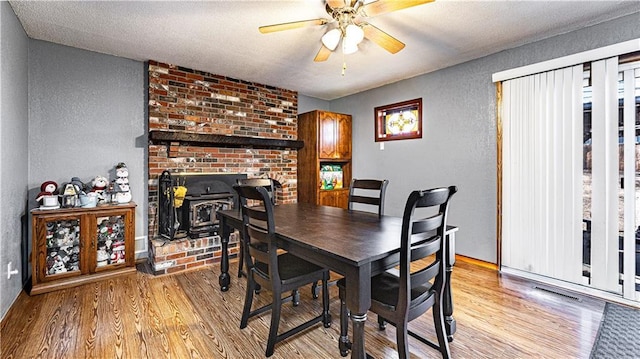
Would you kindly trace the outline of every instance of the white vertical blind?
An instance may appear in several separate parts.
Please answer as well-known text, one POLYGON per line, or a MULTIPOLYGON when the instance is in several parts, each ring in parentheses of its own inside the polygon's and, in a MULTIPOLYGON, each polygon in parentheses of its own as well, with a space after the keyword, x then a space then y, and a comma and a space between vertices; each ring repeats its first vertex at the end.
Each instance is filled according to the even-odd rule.
POLYGON ((591 246, 591 285, 596 288, 613 292, 619 292, 618 275, 618 232, 618 192, 619 170, 618 135, 618 108, 617 93, 618 61, 617 56, 613 58, 592 62, 591 67, 592 91, 592 219, 591 246))
POLYGON ((503 243, 502 264, 509 267, 578 283, 582 273, 582 123, 582 65, 523 77, 503 82, 503 104, 502 108, 503 132, 503 243))
POLYGON ((635 285, 635 273, 636 259, 635 252, 636 240, 635 236, 636 224, 635 214, 636 210, 636 169, 635 102, 635 82, 634 69, 630 68, 623 71, 624 107, 623 111, 624 141, 624 241, 623 246, 624 252, 623 265, 623 294, 626 299, 636 300, 635 285))

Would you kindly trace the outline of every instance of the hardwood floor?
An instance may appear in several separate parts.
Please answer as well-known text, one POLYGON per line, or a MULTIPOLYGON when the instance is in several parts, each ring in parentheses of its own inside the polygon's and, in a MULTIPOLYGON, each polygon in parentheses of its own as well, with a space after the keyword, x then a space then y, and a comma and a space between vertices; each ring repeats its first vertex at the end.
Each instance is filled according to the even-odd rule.
MULTIPOLYGON (((31 297, 23 292, 2 321, 0 335, 2 358, 263 358, 270 317, 269 312, 250 320, 247 329, 239 329, 246 280, 233 277, 230 291, 223 293, 218 289, 219 265, 173 275, 156 277, 145 272, 142 264, 135 274, 31 297)), ((457 329, 451 348, 453 358, 588 358, 601 318, 605 302, 585 296, 581 301, 533 288, 535 283, 510 276, 499 275, 496 271, 458 260, 452 278, 457 329)), ((332 327, 326 329, 320 324, 277 345, 273 358, 340 358, 337 346, 339 326, 339 305, 336 286, 331 288, 332 327)), ((388 325, 385 332, 378 331, 374 313, 369 313, 366 329, 367 351, 375 358, 397 358, 395 347, 395 329, 388 325)), ((322 301, 311 299, 309 287, 301 288, 301 304, 297 308, 285 303, 282 314, 281 332, 320 311, 322 301)), ((411 358, 439 358, 438 352, 410 338, 411 358)), ((434 337, 432 315, 428 314, 412 322, 412 330, 434 337)), ((264 294, 256 296, 261 306, 269 295, 264 294)), ((230 273, 237 273, 237 263, 231 263, 230 273)))

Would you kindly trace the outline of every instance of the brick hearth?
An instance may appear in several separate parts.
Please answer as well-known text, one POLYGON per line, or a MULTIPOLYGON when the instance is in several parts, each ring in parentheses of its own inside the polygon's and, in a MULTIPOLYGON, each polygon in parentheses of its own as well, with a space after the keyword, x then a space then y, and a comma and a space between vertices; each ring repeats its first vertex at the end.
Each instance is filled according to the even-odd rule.
MULTIPOLYGON (((220 236, 211 236, 196 239, 184 238, 171 241, 156 238, 151 240, 150 253, 150 264, 155 275, 173 273, 216 263, 220 262, 221 250, 220 236)), ((229 253, 231 258, 237 257, 239 247, 238 245, 239 235, 237 231, 230 235, 229 253)))

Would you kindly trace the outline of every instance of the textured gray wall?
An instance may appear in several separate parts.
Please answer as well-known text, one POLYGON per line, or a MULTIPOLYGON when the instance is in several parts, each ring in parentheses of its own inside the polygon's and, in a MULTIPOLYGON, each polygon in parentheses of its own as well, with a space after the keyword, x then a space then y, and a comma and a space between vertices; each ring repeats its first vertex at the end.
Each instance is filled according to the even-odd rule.
POLYGON ((496 72, 592 49, 640 37, 640 13, 492 55, 452 67, 332 101, 330 107, 332 111, 353 114, 353 176, 390 179, 387 195, 386 214, 401 215, 408 194, 415 189, 456 184, 460 192, 454 197, 450 212, 450 223, 460 226, 456 247, 457 253, 493 263, 497 262, 496 217, 497 199, 496 149, 496 105, 495 86, 491 81, 491 75, 496 72), (423 98, 423 139, 386 142, 384 151, 374 141, 374 107, 416 98, 423 98))
MULTIPOLYGON (((114 166, 119 162, 125 162, 129 170, 129 178, 133 199, 138 205, 136 211, 136 237, 147 236, 146 170, 147 139, 146 135, 145 70, 144 63, 128 59, 111 56, 37 40, 29 40, 29 189, 39 188, 41 183, 48 180, 67 183, 74 175, 87 182, 99 174, 115 180, 114 166)), ((30 204, 36 206, 34 198, 29 198, 30 204)))
POLYGON ((323 100, 303 95, 298 95, 298 113, 300 114, 314 110, 330 110, 330 101, 323 100))
POLYGON ((4 317, 11 305, 22 290, 22 277, 27 275, 22 268, 28 265, 22 262, 22 230, 21 219, 26 212, 25 199, 27 195, 28 164, 28 96, 27 75, 28 39, 8 2, 2 1, 0 5, 0 144, 0 214, 0 319, 4 317), (14 269, 20 269, 20 273, 7 280, 7 262, 12 262, 14 269))

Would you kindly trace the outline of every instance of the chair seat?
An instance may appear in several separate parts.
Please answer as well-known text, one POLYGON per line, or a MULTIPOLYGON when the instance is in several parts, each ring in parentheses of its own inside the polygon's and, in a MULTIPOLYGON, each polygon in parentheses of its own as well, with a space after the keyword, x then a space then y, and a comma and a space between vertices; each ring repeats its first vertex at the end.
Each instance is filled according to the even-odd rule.
MULTIPOLYGON (((399 293, 399 277, 394 274, 394 269, 375 276, 371 278, 371 288, 375 288, 371 294, 372 301, 375 301, 388 307, 393 310, 397 304, 399 293)), ((426 286, 420 286, 411 290, 411 301, 413 302, 417 300, 420 296, 424 296, 424 300, 428 298, 430 293, 431 285, 426 286)), ((337 281, 337 285, 344 290, 346 286, 346 280, 343 278, 337 281)))
MULTIPOLYGON (((394 309, 397 304, 400 291, 399 278, 387 272, 385 272, 372 278, 371 287, 377 289, 372 292, 372 300, 394 309)), ((431 285, 424 285, 411 289, 411 297, 412 307, 427 299, 430 294, 431 285), (425 297, 421 301, 417 301, 421 296, 425 297)))
MULTIPOLYGON (((306 276, 319 278, 316 280, 322 280, 323 272, 325 269, 314 264, 289 253, 285 253, 278 256, 278 265, 280 277, 282 284, 285 285, 289 283, 293 280, 300 283, 300 277, 306 276)), ((255 264, 256 268, 264 273, 269 274, 268 265, 260 262, 256 262, 255 264)))

